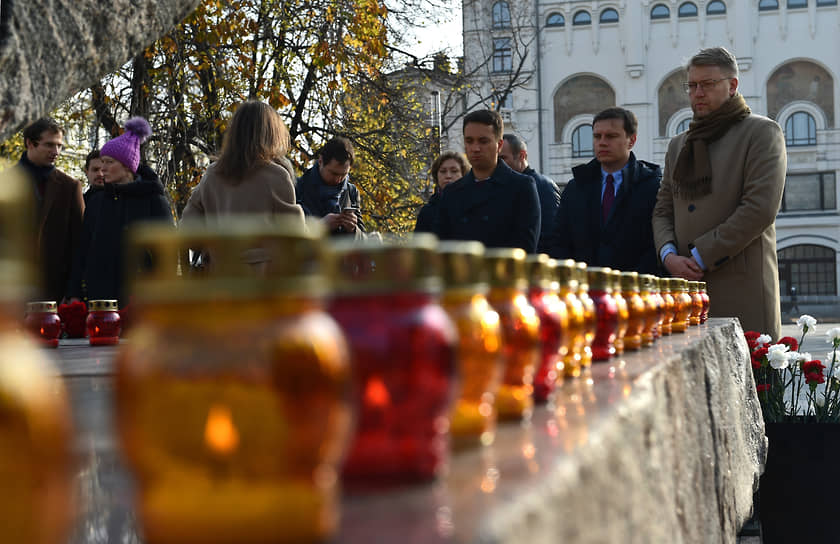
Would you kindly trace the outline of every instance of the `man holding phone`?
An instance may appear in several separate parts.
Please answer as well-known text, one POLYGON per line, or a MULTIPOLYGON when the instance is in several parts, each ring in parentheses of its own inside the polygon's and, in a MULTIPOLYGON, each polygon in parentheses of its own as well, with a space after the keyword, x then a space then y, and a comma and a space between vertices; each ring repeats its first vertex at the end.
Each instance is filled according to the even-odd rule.
POLYGON ((336 235, 346 235, 350 234, 360 237, 365 230, 361 218, 359 191, 349 180, 349 173, 354 160, 354 149, 350 141, 342 137, 335 137, 327 142, 319 151, 317 162, 298 179, 296 187, 297 201, 307 215, 320 217, 331 234, 336 235))

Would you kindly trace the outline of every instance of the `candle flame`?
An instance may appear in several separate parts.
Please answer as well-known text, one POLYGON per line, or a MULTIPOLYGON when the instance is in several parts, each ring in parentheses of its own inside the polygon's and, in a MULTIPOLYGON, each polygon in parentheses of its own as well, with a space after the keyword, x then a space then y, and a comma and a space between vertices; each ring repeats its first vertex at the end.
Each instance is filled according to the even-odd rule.
POLYGON ((205 441, 209 448, 214 452, 224 454, 229 454, 237 448, 239 440, 238 431, 233 423, 231 413, 228 407, 220 405, 212 405, 209 410, 205 427, 205 441))
POLYGON ((366 387, 364 396, 367 403, 375 407, 383 407, 390 403, 390 396, 386 387, 380 378, 371 378, 368 382, 366 387))

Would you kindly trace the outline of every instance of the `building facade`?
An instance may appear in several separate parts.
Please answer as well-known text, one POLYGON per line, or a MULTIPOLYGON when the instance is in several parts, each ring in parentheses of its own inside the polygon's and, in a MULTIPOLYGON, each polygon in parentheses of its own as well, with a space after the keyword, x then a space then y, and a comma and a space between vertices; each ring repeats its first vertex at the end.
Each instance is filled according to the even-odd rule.
POLYGON ((840 74, 840 10, 837 0, 463 0, 465 71, 490 74, 475 80, 475 86, 500 88, 515 74, 519 78, 503 108, 510 130, 519 134, 528 142, 530 163, 563 185, 571 177, 571 167, 592 159, 591 120, 599 110, 616 105, 632 110, 640 121, 635 153, 640 158, 662 164, 670 138, 687 129, 692 116, 683 84, 687 60, 702 47, 724 46, 736 55, 740 69, 739 87, 752 111, 778 121, 787 140, 788 173, 782 207, 777 218, 777 241, 783 306, 791 305, 791 288, 795 287, 799 307, 815 302, 837 308, 840 300, 840 222, 837 175, 840 170, 840 91, 837 79, 840 74), (488 71, 475 70, 489 59, 488 71))

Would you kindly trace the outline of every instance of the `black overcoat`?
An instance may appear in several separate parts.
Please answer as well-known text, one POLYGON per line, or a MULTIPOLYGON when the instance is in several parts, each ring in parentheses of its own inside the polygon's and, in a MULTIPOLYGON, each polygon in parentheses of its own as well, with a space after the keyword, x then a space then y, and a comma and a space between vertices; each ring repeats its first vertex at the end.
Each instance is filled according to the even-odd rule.
POLYGON ((529 176, 517 173, 500 160, 490 178, 477 183, 473 171, 451 184, 441 193, 439 210, 434 231, 441 240, 477 240, 489 247, 512 247, 521 248, 532 254, 536 251, 541 221, 540 204, 534 180, 529 176))
POLYGON ((632 152, 628 163, 622 171, 623 178, 610 214, 605 224, 601 218, 601 194, 602 172, 600 163, 595 159, 586 164, 573 168, 574 177, 564 189, 549 244, 549 253, 553 258, 564 259, 569 258, 587 263, 591 266, 602 266, 627 271, 655 274, 660 273, 652 233, 652 215, 662 175, 659 165, 637 160, 632 152))

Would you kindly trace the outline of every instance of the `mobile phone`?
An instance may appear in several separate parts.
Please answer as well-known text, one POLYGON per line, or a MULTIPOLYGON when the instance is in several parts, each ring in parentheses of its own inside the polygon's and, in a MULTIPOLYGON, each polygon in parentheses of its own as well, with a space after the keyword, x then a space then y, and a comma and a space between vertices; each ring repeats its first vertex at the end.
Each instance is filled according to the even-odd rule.
POLYGON ((347 206, 342 209, 342 213, 350 211, 353 212, 359 211, 359 208, 354 206, 347 206))

